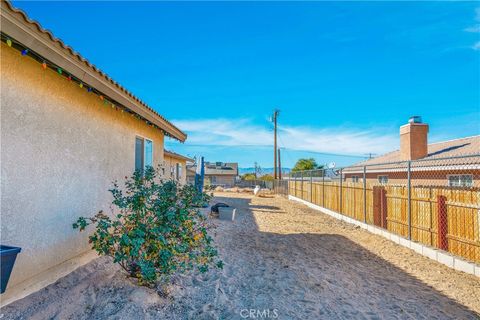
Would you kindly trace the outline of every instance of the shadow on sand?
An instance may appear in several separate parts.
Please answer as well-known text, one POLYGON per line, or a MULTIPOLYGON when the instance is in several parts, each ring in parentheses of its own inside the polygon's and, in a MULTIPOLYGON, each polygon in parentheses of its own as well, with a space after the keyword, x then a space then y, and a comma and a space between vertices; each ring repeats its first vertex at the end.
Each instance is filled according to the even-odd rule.
POLYGON ((229 235, 232 244, 245 242, 245 235, 238 225, 249 225, 257 230, 253 235, 253 242, 246 241, 246 246, 239 245, 236 250, 244 251, 245 256, 259 254, 263 260, 247 259, 241 263, 247 264, 243 270, 244 274, 235 275, 244 279, 264 279, 272 282, 270 289, 270 299, 244 307, 264 308, 279 307, 280 312, 290 317, 349 318, 375 318, 386 319, 397 318, 479 319, 479 315, 425 283, 345 237, 338 234, 307 233, 281 234, 258 231, 258 226, 251 210, 256 212, 266 208, 273 214, 284 212, 279 206, 252 205, 249 198, 215 197, 214 201, 225 202, 237 208, 239 221, 231 222, 229 235), (283 272, 277 273, 280 268, 283 272), (251 260, 253 265, 249 266, 251 260))
MULTIPOLYGON (((260 231, 256 218, 264 231, 268 226, 269 221, 277 222, 277 231, 290 224, 302 228, 298 213, 289 210, 282 200, 254 200, 255 205, 247 195, 236 197, 216 197, 213 202, 225 202, 237 208, 237 217, 234 222, 216 220, 215 240, 225 265, 222 270, 212 270, 207 274, 198 276, 186 275, 180 277, 171 300, 161 299, 153 291, 138 287, 131 281, 127 280, 125 274, 107 258, 100 258, 78 269, 49 286, 27 297, 2 308, 0 315, 3 319, 230 319, 262 318, 295 319, 478 319, 474 312, 430 286, 340 234, 343 229, 325 226, 326 233, 300 233, 282 234, 260 231), (252 315, 243 310, 252 310, 260 312, 252 315)), ((319 221, 319 214, 305 210, 308 219, 319 221)))

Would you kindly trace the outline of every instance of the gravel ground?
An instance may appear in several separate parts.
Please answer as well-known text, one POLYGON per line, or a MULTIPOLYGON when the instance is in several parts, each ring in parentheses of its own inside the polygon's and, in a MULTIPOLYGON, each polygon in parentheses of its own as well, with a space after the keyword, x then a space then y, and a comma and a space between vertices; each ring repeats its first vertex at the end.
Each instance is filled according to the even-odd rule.
POLYGON ((448 268, 382 238, 281 197, 261 198, 249 194, 217 193, 214 202, 225 202, 237 207, 237 219, 233 222, 213 220, 215 241, 225 265, 224 270, 212 270, 204 275, 193 273, 176 277, 168 298, 162 298, 153 290, 137 286, 106 258, 96 259, 42 290, 3 308, 0 313, 3 319, 266 319, 480 319, 480 279, 448 268))

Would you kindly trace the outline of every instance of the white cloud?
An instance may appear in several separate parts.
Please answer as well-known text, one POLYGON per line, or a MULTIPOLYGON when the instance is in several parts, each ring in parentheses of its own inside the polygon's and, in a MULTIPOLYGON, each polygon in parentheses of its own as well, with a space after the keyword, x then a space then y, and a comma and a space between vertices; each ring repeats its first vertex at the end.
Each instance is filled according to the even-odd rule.
MULTIPOLYGON (((474 25, 466 28, 464 30, 465 32, 474 33, 480 33, 480 23, 478 23, 474 25)), ((476 22, 480 22, 480 7, 479 7, 475 9, 475 15, 474 19, 476 22)), ((470 47, 473 48, 471 49, 479 51, 480 49, 480 41, 478 41, 470 47)))
MULTIPOLYGON (((378 127, 366 130, 342 127, 319 128, 300 126, 280 126, 279 131, 279 145, 288 149, 339 154, 360 155, 371 153, 381 154, 398 148, 399 140, 395 130, 378 127), (393 133, 385 134, 386 130, 393 133)), ((268 146, 273 145, 273 131, 266 126, 260 126, 247 119, 200 119, 198 120, 174 120, 175 125, 188 133, 187 144, 195 145, 250 146, 268 146)))
POLYGON ((474 33, 479 33, 480 31, 480 24, 477 24, 477 25, 470 27, 464 29, 464 31, 474 33))
POLYGON ((246 119, 229 120, 225 119, 202 119, 200 120, 178 120, 173 122, 177 126, 188 133, 188 142, 192 144, 202 144, 229 145, 267 145, 271 134, 267 130, 259 126, 254 125, 246 119))

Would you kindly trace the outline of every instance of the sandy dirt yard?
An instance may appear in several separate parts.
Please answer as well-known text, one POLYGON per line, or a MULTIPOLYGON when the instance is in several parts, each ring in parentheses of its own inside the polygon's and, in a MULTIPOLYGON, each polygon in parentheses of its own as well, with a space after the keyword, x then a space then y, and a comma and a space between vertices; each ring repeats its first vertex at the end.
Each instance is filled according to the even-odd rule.
POLYGON ((106 258, 100 258, 80 268, 46 288, 3 308, 0 313, 2 319, 478 319, 480 310, 480 279, 448 268, 380 237, 283 198, 260 198, 247 194, 217 193, 214 202, 225 202, 237 208, 237 219, 233 222, 211 219, 216 227, 213 231, 215 240, 225 266, 223 270, 214 270, 202 275, 194 273, 176 277, 169 298, 161 298, 153 289, 139 288, 106 258))

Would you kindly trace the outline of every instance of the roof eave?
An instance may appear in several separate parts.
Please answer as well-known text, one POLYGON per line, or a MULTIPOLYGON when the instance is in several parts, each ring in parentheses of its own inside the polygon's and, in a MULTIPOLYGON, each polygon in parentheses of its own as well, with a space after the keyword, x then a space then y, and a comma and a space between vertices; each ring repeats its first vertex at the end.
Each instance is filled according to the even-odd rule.
POLYGON ((175 153, 170 152, 165 150, 164 153, 164 155, 169 157, 183 160, 188 161, 194 161, 194 159, 189 158, 185 156, 175 153))
POLYGON ((36 23, 27 20, 27 16, 22 12, 13 8, 9 2, 2 1, 1 20, 1 31, 27 46, 32 50, 45 57, 80 80, 108 96, 150 122, 156 125, 176 139, 182 142, 186 141, 187 135, 179 129, 160 116, 154 111, 147 107, 139 100, 87 61, 83 59, 76 53, 47 31, 42 31, 40 26, 36 23))

